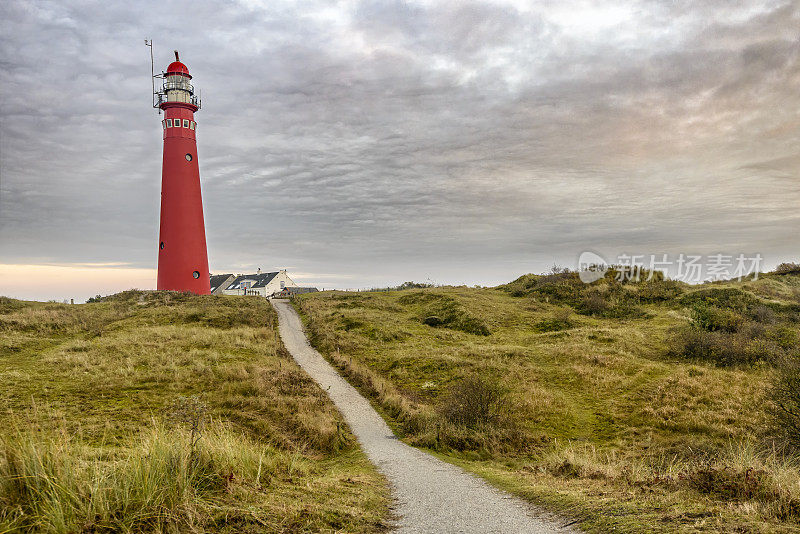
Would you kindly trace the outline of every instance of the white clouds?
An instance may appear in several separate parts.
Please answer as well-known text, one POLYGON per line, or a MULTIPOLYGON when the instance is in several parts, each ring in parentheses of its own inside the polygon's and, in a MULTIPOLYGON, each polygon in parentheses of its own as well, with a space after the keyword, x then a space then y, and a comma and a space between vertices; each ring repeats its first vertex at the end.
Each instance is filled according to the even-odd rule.
POLYGON ((160 176, 160 131, 156 114, 148 112, 149 75, 143 37, 154 38, 159 66, 167 65, 170 50, 178 48, 204 94, 204 108, 198 115, 199 152, 212 268, 240 265, 292 265, 305 272, 357 274, 366 286, 433 274, 441 281, 487 282, 576 257, 577 248, 641 247, 656 251, 681 244, 688 252, 723 244, 784 257, 793 253, 792 217, 800 196, 797 179, 798 101, 797 5, 786 3, 676 3, 448 2, 364 2, 206 4, 187 1, 166 6, 111 4, 72 6, 34 2, 6 2, 2 8, 0 91, 0 248, 3 262, 131 262, 138 267, 153 266, 160 176))

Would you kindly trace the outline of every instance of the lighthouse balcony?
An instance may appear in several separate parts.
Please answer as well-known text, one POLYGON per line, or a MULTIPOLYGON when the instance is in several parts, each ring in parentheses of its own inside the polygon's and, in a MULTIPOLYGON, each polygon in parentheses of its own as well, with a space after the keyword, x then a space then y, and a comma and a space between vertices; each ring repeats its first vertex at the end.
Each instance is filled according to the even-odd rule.
POLYGON ((174 102, 186 103, 195 106, 199 109, 201 108, 201 100, 199 96, 190 93, 186 91, 169 90, 171 91, 164 93, 157 93, 157 100, 154 107, 160 107, 162 104, 174 102))

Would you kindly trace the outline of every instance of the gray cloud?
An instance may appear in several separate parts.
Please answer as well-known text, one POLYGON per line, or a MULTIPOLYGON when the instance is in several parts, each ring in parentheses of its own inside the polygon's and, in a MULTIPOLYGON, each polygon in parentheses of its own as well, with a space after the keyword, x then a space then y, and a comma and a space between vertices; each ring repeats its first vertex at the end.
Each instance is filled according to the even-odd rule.
POLYGON ((800 69, 797 36, 800 8, 797 2, 719 2, 435 2, 169 3, 107 3, 5 2, 0 8, 0 244, 3 262, 127 262, 136 267, 154 266, 160 180, 160 129, 156 112, 150 112, 146 36, 155 40, 158 68, 165 67, 176 47, 203 91, 204 107, 198 114, 199 151, 211 269, 277 268, 340 276, 339 285, 362 286, 429 277, 442 282, 494 283, 559 262, 570 263, 586 248, 605 252, 762 252, 772 262, 796 256, 794 233, 800 190, 797 179, 800 69))

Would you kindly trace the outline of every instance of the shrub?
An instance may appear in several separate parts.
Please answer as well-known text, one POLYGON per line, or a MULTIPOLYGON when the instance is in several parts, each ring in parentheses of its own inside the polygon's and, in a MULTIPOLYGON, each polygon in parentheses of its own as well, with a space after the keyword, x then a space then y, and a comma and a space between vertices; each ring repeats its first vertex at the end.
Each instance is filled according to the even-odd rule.
POLYGON ((475 429, 476 428, 498 426, 506 419, 508 408, 506 390, 496 381, 473 374, 463 378, 450 387, 448 392, 439 407, 439 413, 449 423, 475 429))
POLYGON ((778 265, 773 273, 780 274, 800 273, 800 263, 789 262, 785 262, 778 265))
POLYGON ((603 296, 598 291, 594 291, 585 295, 584 295, 576 307, 577 312, 586 315, 595 315, 602 316, 610 308, 609 304, 603 296))
POLYGON ((692 324, 698 328, 712 332, 720 331, 729 332, 735 332, 739 330, 744 322, 744 318, 737 313, 730 310, 713 306, 703 303, 697 303, 691 308, 692 324))
POLYGON ((720 366, 749 365, 762 361, 773 362, 785 355, 783 349, 775 342, 769 339, 759 337, 751 339, 744 333, 730 333, 722 331, 712 331, 689 326, 674 331, 668 342, 670 356, 708 361, 720 366))
POLYGON ((434 327, 440 326, 444 323, 443 322, 441 318, 437 316, 428 316, 423 319, 423 324, 434 327))
POLYGON ((445 295, 420 293, 403 296, 398 300, 403 304, 423 304, 421 322, 432 327, 442 327, 457 330, 476 335, 487 336, 491 334, 489 328, 483 320, 471 314, 453 298, 445 295))
POLYGON ((534 325, 534 329, 539 332, 548 332, 564 330, 572 327, 572 323, 570 320, 570 309, 560 309, 554 312, 550 318, 540 321, 534 325))
POLYGON ((585 292, 575 307, 576 312, 585 315, 607 318, 630 318, 647 316, 646 312, 637 306, 634 293, 622 287, 622 285, 612 281, 608 283, 604 291, 600 288, 592 288, 585 292))
POLYGON ((514 281, 498 287, 509 292, 512 296, 519 297, 529 295, 557 303, 575 304, 586 285, 581 282, 577 272, 573 272, 566 268, 555 266, 546 273, 540 275, 530 274, 524 275, 514 281))
POLYGON ((797 331, 787 325, 779 325, 767 330, 766 330, 764 335, 769 339, 777 343, 783 349, 788 350, 794 348, 797 343, 797 331))
POLYGON ((752 319, 760 323, 767 324, 772 324, 777 323, 778 317, 775 311, 771 308, 767 306, 763 305, 757 305, 751 310, 750 315, 752 319))
POLYGON ((712 288, 692 292, 684 295, 679 299, 682 305, 691 307, 697 304, 704 304, 735 311, 742 313, 760 304, 759 299, 750 293, 734 288, 712 288))
POLYGON ((678 282, 673 280, 657 279, 642 282, 638 287, 638 297, 642 300, 648 302, 665 302, 674 300, 681 296, 683 289, 682 285, 678 282))
POLYGON ((773 414, 776 427, 793 449, 800 450, 800 360, 795 356, 782 358, 779 362, 773 380, 771 391, 771 396, 774 406, 773 414))
POLYGON ((731 501, 751 500, 757 498, 766 498, 769 491, 768 472, 752 468, 740 471, 727 466, 706 466, 697 469, 687 474, 684 480, 690 486, 703 493, 710 494, 731 501))

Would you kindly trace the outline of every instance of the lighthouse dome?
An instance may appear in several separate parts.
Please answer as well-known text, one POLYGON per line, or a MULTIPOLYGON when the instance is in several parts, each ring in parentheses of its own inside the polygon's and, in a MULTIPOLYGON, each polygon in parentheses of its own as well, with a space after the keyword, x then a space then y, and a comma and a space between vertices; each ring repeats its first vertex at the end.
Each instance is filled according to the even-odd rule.
POLYGON ((167 68, 166 75, 173 75, 177 74, 186 76, 191 78, 188 69, 182 62, 178 61, 173 61, 167 68))

